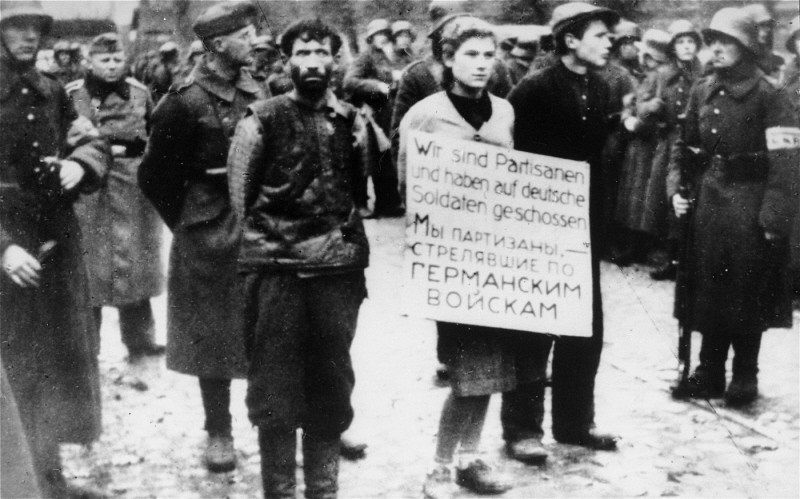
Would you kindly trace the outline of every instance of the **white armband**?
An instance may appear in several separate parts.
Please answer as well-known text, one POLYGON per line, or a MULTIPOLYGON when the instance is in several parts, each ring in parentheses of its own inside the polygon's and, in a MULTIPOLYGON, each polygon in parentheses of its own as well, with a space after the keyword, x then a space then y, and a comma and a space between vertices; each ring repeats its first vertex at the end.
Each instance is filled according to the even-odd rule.
POLYGON ((766 139, 767 149, 770 151, 792 149, 800 149, 800 128, 796 127, 772 127, 767 129, 766 130, 766 139))

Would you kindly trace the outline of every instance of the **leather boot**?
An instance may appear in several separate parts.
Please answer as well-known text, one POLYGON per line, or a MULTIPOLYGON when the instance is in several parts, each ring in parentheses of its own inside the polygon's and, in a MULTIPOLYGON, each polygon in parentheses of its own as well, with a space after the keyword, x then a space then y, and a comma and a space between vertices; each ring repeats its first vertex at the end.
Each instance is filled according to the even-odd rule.
POLYGON ((755 401, 758 396, 758 382, 757 378, 758 368, 758 361, 762 332, 750 332, 734 336, 732 342, 734 352, 732 380, 725 394, 726 405, 733 407, 739 407, 747 405, 755 401))
POLYGON ((259 428, 259 444, 261 460, 261 469, 264 497, 270 499, 294 499, 296 491, 296 431, 278 431, 259 428))
POLYGON ((338 490, 338 477, 340 442, 340 437, 330 438, 321 438, 305 433, 303 440, 304 471, 305 485, 305 498, 310 499, 336 499, 338 490))
POLYGON ((724 370, 716 369, 710 366, 701 364, 687 380, 687 395, 692 398, 704 399, 719 398, 723 396, 725 389, 725 377, 724 370))

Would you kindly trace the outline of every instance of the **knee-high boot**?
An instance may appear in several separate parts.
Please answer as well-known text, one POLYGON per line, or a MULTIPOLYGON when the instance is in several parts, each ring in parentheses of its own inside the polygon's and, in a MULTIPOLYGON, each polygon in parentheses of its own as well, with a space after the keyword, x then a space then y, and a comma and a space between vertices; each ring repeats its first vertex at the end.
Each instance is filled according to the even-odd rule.
POLYGON ((296 431, 279 431, 259 428, 259 444, 261 460, 261 469, 264 498, 273 499, 295 498, 296 488, 296 431))
POLYGON ((320 438, 310 434, 305 434, 303 440, 305 495, 306 499, 336 499, 338 490, 339 448, 339 437, 331 438, 320 438))

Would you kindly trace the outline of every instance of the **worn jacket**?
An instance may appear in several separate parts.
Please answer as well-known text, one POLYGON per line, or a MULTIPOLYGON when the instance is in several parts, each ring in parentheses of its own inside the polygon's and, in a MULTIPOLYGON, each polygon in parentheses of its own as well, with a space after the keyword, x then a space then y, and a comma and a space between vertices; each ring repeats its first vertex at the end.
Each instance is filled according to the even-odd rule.
POLYGON ((294 92, 252 105, 238 128, 232 144, 229 160, 231 195, 235 208, 244 221, 244 231, 239 258, 239 268, 244 272, 286 270, 320 272, 364 269, 368 264, 369 246, 353 197, 354 182, 362 175, 361 153, 355 145, 363 141, 363 123, 354 107, 337 100, 331 92, 322 109, 314 109, 299 101, 294 92))
POLYGON ((71 101, 55 78, 42 75, 33 68, 19 70, 2 58, 0 62, 0 234, 0 255, 11 245, 20 246, 42 262, 40 287, 20 288, 4 272, 0 272, 0 353, 26 429, 40 432, 41 437, 56 442, 88 443, 98 438, 101 428, 99 378, 97 359, 99 344, 94 334, 93 318, 88 300, 86 275, 81 252, 81 234, 72 206, 78 194, 93 192, 105 181, 110 155, 108 147, 88 120, 78 118, 71 101), (71 159, 84 167, 85 175, 74 192, 61 192, 57 170, 49 174, 40 160, 48 156, 71 159), (45 243, 55 244, 47 256, 41 254, 45 243))
POLYGON ((78 113, 92 121, 102 136, 112 144, 113 161, 109 165, 109 182, 97 192, 81 198, 75 207, 84 237, 84 256, 89 275, 90 293, 93 306, 118 306, 133 303, 160 294, 163 286, 163 278, 160 246, 163 226, 159 216, 137 185, 137 174, 146 143, 150 117, 153 106, 148 88, 133 78, 124 79, 107 92, 92 75, 67 85, 67 91, 75 104, 78 113))
POLYGON ((800 162, 800 129, 796 107, 784 94, 777 92, 755 65, 743 63, 727 73, 715 71, 699 80, 691 92, 687 109, 686 144, 699 150, 704 157, 702 161, 689 163, 684 179, 680 166, 688 158, 685 150, 676 144, 671 157, 668 193, 671 198, 684 180, 692 187, 697 200, 693 221, 693 289, 694 325, 697 330, 712 333, 721 329, 734 333, 752 333, 773 326, 789 326, 791 322, 788 288, 785 278, 788 255, 788 238, 798 206, 797 166, 800 162), (779 241, 770 243, 765 240, 764 231, 782 236, 779 241))

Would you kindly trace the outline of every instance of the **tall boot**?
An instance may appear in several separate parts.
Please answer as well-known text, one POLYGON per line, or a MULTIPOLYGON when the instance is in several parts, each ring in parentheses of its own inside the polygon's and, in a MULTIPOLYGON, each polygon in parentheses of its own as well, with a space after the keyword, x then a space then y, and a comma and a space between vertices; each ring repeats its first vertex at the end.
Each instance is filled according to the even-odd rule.
POLYGON ((264 498, 271 499, 295 498, 296 488, 296 431, 278 431, 270 429, 259 428, 259 444, 261 460, 261 469, 264 498))
POLYGON ((738 335, 732 338, 734 352, 732 380, 725 394, 726 405, 737 407, 746 405, 754 401, 758 395, 758 382, 757 378, 758 368, 758 358, 761 342, 762 332, 757 332, 738 335))
POLYGON ((699 355, 700 359, 700 364, 688 380, 688 395, 693 398, 705 399, 722 397, 725 390, 725 364, 730 344, 730 336, 722 331, 712 333, 703 333, 701 347, 699 355))
POLYGON ((303 440, 304 471, 305 485, 305 498, 310 499, 336 499, 338 490, 339 446, 340 437, 330 438, 324 438, 316 437, 310 434, 305 434, 303 440))

